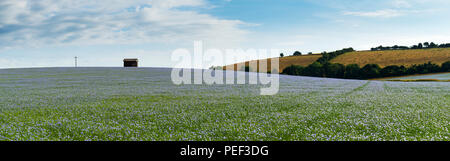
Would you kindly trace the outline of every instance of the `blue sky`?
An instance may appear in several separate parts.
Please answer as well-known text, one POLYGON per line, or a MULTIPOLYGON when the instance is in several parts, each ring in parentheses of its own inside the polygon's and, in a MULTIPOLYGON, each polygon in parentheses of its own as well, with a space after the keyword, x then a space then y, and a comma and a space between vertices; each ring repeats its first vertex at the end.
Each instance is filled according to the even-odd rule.
POLYGON ((289 55, 296 49, 304 53, 327 51, 350 47, 360 50, 366 50, 377 45, 412 45, 419 42, 432 41, 439 43, 450 43, 450 1, 446 0, 213 0, 135 0, 131 1, 117 0, 1 0, 0 5, 0 68, 74 66, 74 56, 79 56, 79 66, 121 66, 123 58, 139 58, 143 67, 170 67, 177 63, 171 61, 170 57, 173 50, 180 48, 193 49, 193 41, 202 40, 207 48, 229 49, 242 48, 268 49, 277 48, 289 55))

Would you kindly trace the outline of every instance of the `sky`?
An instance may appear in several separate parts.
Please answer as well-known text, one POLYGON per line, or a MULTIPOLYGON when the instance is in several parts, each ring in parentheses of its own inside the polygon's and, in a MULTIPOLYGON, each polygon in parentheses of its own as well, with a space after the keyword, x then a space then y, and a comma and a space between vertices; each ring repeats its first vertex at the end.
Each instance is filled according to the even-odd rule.
POLYGON ((177 62, 171 60, 171 55, 174 50, 182 48, 193 50, 195 41, 202 41, 205 48, 213 48, 221 50, 230 49, 279 49, 286 55, 290 55, 297 50, 304 53, 313 52, 332 51, 348 47, 352 47, 358 50, 367 50, 378 45, 411 45, 427 41, 438 43, 450 43, 450 1, 446 0, 38 0, 0 0, 0 68, 55 67, 74 67, 74 57, 78 56, 78 65, 85 67, 121 67, 123 58, 139 58, 141 67, 173 67, 177 62))

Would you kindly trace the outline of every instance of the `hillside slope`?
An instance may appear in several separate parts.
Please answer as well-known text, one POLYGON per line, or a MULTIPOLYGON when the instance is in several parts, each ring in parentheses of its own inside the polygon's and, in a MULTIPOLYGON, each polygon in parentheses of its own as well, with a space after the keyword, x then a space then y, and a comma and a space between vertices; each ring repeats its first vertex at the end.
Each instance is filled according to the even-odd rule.
MULTIPOLYGON (((280 60, 280 72, 287 67, 294 65, 307 66, 311 64, 321 57, 321 55, 319 54, 315 54, 313 55, 292 56, 289 56, 278 59, 280 60)), ((237 65, 240 64, 238 65, 248 66, 249 64, 249 62, 244 62, 246 63, 241 63, 234 64, 233 63, 235 71, 237 69, 237 65)), ((228 65, 224 67, 225 71, 227 68, 228 67, 229 68, 233 65, 228 65)), ((269 59, 268 60, 267 59, 268 65, 270 69, 270 61, 269 59)), ((250 62, 254 62, 259 60, 252 60, 250 62)), ((240 70, 239 68, 238 70, 240 70)))
MULTIPOLYGON (((392 65, 403 65, 407 67, 416 64, 422 64, 430 62, 440 65, 445 62, 450 60, 450 48, 436 48, 432 49, 422 49, 400 50, 371 51, 360 51, 350 52, 339 56, 331 60, 332 63, 338 63, 346 65, 351 64, 357 64, 361 66, 361 67, 367 64, 377 64, 381 67, 392 65)), ((322 56, 319 54, 312 55, 290 56, 280 58, 280 73, 287 67, 294 65, 298 65, 306 67, 314 62, 322 56)), ((244 63, 233 64, 235 70, 243 70, 241 69, 237 69, 237 64, 245 66, 248 66, 249 62, 244 63)), ((228 65, 223 67, 225 70, 229 68, 233 65, 228 65)), ((254 60, 250 62, 258 61, 259 60, 254 60)), ((270 61, 268 61, 269 65, 270 67, 270 61)))
POLYGON ((357 64, 361 66, 361 67, 367 64, 377 64, 381 67, 392 65, 399 65, 410 66, 414 64, 421 64, 425 63, 430 62, 440 65, 445 62, 450 60, 450 48, 437 48, 433 49, 427 49, 405 50, 396 50, 374 51, 360 51, 347 53, 339 56, 331 60, 332 63, 338 63, 346 65, 351 64, 357 64))

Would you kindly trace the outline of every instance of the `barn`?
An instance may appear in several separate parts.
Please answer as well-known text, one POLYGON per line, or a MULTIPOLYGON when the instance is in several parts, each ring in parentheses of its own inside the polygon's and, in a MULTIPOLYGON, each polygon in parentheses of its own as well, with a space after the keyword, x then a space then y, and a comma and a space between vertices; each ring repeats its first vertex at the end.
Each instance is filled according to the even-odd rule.
POLYGON ((124 67, 138 67, 138 59, 125 59, 123 60, 124 64, 124 67))

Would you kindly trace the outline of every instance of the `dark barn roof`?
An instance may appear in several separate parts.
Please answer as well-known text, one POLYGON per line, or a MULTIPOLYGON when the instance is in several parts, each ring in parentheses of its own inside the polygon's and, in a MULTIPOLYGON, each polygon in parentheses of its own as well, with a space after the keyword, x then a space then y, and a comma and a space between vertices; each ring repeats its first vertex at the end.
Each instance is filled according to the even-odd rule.
POLYGON ((138 59, 134 58, 132 59, 126 59, 122 60, 125 62, 126 61, 138 61, 138 59))

